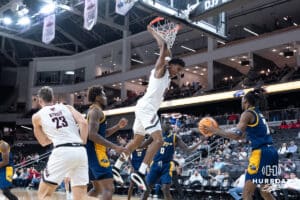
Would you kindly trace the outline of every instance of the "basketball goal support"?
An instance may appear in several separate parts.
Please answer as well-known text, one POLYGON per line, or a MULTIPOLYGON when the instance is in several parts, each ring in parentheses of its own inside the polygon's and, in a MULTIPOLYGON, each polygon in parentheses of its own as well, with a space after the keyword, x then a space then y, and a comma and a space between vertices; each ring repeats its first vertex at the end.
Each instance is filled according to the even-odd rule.
MULTIPOLYGON (((167 4, 164 2, 158 0, 152 1, 154 0, 138 0, 135 5, 139 7, 139 8, 145 10, 149 12, 155 12, 159 16, 165 17, 175 22, 177 22, 199 30, 212 37, 223 41, 227 39, 226 32, 226 16, 224 12, 222 13, 218 12, 215 16, 207 16, 210 17, 216 17, 215 20, 210 19, 204 20, 203 19, 199 20, 191 20, 189 14, 190 14, 190 10, 182 10, 172 7, 172 5, 167 4), (216 24, 210 23, 213 21, 218 21, 218 23, 216 24)), ((198 7, 202 4, 200 3, 193 7, 196 8, 198 7)))

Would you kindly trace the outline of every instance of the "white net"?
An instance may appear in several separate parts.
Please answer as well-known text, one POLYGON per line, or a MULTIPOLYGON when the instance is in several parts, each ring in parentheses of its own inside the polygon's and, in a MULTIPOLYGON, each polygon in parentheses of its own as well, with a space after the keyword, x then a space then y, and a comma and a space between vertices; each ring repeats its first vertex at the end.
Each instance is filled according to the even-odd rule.
POLYGON ((178 24, 165 19, 159 17, 152 21, 151 28, 166 42, 168 49, 171 49, 174 44, 176 37, 177 34, 179 29, 179 25, 178 24))

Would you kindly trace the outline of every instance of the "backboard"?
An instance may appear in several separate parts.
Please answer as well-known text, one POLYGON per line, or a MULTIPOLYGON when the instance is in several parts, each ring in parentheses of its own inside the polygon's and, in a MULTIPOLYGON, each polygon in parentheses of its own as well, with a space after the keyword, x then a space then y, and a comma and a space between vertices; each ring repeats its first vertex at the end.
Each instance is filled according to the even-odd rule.
POLYGON ((226 17, 225 12, 217 12, 216 15, 208 15, 207 17, 198 19, 198 15, 214 9, 226 2, 229 2, 233 0, 139 0, 138 5, 143 8, 149 10, 156 13, 160 16, 169 18, 174 21, 177 21, 193 28, 198 29, 206 34, 218 39, 225 40, 227 39, 226 32, 226 17))

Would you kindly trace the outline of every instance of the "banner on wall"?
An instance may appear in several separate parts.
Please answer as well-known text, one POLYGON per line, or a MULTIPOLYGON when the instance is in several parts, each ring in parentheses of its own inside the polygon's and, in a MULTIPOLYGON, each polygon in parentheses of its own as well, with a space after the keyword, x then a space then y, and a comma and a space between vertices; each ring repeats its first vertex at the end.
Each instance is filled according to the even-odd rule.
POLYGON ((133 0, 116 0, 116 4, 115 11, 116 13, 122 15, 126 15, 130 9, 135 5, 133 4, 137 1, 133 0))
POLYGON ((48 44, 55 38, 55 14, 52 14, 47 16, 44 18, 43 28, 42 41, 42 42, 48 44))
POLYGON ((84 13, 84 28, 90 31, 97 22, 98 12, 98 0, 85 0, 84 13))

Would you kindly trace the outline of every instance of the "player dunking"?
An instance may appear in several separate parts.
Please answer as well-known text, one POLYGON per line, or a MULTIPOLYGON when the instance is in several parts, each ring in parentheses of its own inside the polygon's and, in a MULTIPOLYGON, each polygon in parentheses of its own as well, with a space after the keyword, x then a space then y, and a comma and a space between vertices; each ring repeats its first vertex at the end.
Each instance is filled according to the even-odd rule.
POLYGON ((92 104, 89 109, 87 117, 88 121, 89 138, 87 144, 87 149, 89 165, 89 170, 90 180, 92 181, 93 187, 89 192, 89 196, 97 197, 101 192, 103 200, 111 200, 114 192, 114 188, 113 179, 112 169, 110 163, 107 153, 107 148, 111 148, 120 153, 124 152, 128 153, 127 149, 121 146, 118 146, 112 143, 105 139, 105 138, 110 136, 120 129, 124 128, 127 124, 127 120, 124 118, 121 119, 118 124, 108 129, 106 123, 106 117, 103 112, 103 108, 107 105, 107 99, 102 86, 94 86, 88 89, 88 99, 92 104))
POLYGON ((11 153, 9 144, 2 140, 0 140, 0 188, 3 192, 4 196, 8 198, 10 200, 18 200, 18 199, 15 195, 11 193, 10 188, 12 186, 13 168, 13 158, 11 153))
MULTIPOLYGON (((228 131, 211 127, 206 127, 205 129, 213 134, 225 137, 236 140, 242 139, 246 137, 251 143, 252 150, 247 170, 246 179, 245 185, 243 191, 243 200, 252 200, 256 187, 255 181, 262 183, 261 181, 268 181, 272 179, 276 178, 276 175, 278 167, 278 155, 276 149, 272 145, 272 138, 270 134, 269 128, 265 119, 260 110, 265 109, 266 105, 266 100, 263 89, 256 89, 249 92, 242 98, 242 108, 244 111, 241 116, 240 120, 236 128, 232 130, 228 131), (266 170, 270 169, 270 171, 266 170)), ((274 199, 271 193, 261 189, 261 196, 266 200, 270 200, 274 199)), ((267 182, 264 184, 268 184, 267 182)))
MULTIPOLYGON (((168 63, 165 59, 170 56, 170 52, 165 42, 149 25, 147 29, 153 36, 155 38, 160 49, 160 55, 155 65, 155 69, 152 70, 149 79, 149 84, 147 90, 145 94, 137 103, 135 110, 135 119, 133 127, 134 137, 132 141, 127 144, 126 148, 131 152, 138 148, 141 144, 144 139, 145 134, 149 134, 153 138, 153 142, 151 144, 148 148, 144 159, 137 173, 133 173, 134 175, 139 177, 142 182, 139 186, 144 190, 146 190, 145 176, 146 170, 152 161, 153 157, 160 148, 163 143, 162 132, 159 118, 157 112, 163 99, 163 96, 166 90, 168 89, 171 78, 178 76, 181 71, 182 71, 185 64, 183 60, 175 58, 171 59, 168 63)), ((120 177, 119 171, 123 163, 126 159, 122 155, 117 161, 114 167, 117 170, 113 172, 117 174, 116 176, 120 177)))
MULTIPOLYGON (((147 191, 145 191, 142 197, 142 200, 147 200, 148 197, 155 183, 159 180, 162 185, 162 189, 164 196, 165 200, 171 200, 172 198, 170 191, 170 188, 172 180, 172 175, 174 167, 173 158, 175 151, 175 147, 177 146, 183 150, 184 152, 189 153, 197 149, 197 148, 201 143, 200 141, 194 145, 189 147, 184 143, 180 137, 176 135, 172 129, 171 122, 166 118, 162 125, 163 133, 163 139, 164 143, 160 149, 156 154, 150 167, 150 171, 147 175, 146 179, 147 185, 147 191)), ((153 139, 149 138, 143 145, 143 146, 151 143, 153 139)))
POLYGON ((53 89, 47 86, 43 86, 38 92, 39 105, 43 108, 31 117, 34 129, 34 134, 39 143, 43 146, 53 143, 54 148, 50 156, 46 167, 42 176, 42 180, 39 186, 38 193, 38 198, 41 200, 48 200, 52 199, 51 195, 54 193, 57 187, 62 181, 67 173, 70 178, 73 195, 73 200, 78 200, 87 199, 87 189, 86 185, 88 184, 88 163, 86 149, 83 147, 87 140, 88 132, 87 122, 81 114, 71 106, 60 104, 53 104, 53 89))

